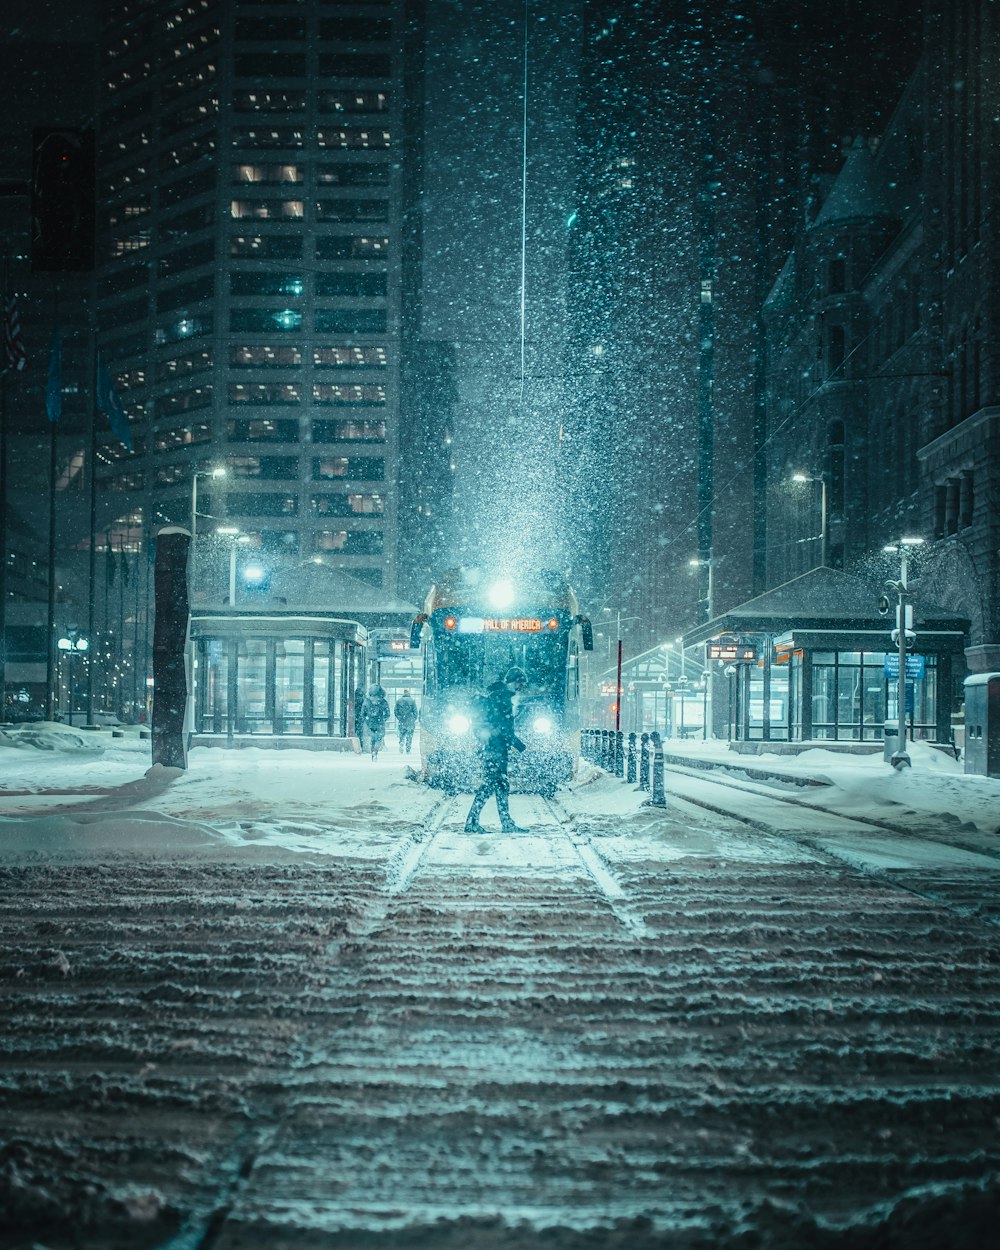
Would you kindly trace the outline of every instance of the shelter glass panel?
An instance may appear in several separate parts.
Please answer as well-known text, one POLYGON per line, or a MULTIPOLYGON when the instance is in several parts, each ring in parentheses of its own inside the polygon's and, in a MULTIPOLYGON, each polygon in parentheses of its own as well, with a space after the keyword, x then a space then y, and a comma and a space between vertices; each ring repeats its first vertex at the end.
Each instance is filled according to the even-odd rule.
POLYGON ((267 697, 267 645, 265 639, 251 639, 245 642, 245 655, 240 655, 238 687, 238 709, 239 733, 273 733, 273 720, 267 697))
POLYGON ((304 730, 304 709, 305 639, 286 639, 283 643, 279 642, 276 647, 275 666, 275 718, 276 732, 292 735, 302 734, 304 730))

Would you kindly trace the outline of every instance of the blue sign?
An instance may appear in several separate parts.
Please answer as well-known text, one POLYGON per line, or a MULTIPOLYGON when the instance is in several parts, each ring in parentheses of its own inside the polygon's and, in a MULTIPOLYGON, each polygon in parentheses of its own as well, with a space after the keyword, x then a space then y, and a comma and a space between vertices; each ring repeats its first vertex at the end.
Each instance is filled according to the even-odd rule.
MULTIPOLYGON (((925 655, 906 655, 905 660, 905 675, 908 680, 923 680, 926 674, 925 655)), ((898 678, 899 670, 899 658, 897 654, 887 653, 884 658, 884 673, 887 678, 898 678)))

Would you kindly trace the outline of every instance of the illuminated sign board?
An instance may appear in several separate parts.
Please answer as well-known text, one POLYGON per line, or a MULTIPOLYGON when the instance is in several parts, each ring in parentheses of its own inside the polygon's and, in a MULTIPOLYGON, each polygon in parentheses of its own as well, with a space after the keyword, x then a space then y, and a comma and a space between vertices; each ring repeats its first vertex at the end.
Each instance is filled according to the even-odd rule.
POLYGON ((483 631, 488 632, 540 632, 543 628, 543 621, 538 618, 483 618, 483 631))
POLYGON ((450 630, 456 629, 460 633, 514 632, 521 633, 532 633, 541 632, 546 629, 557 630, 560 622, 554 617, 547 620, 532 617, 514 618, 447 617, 444 622, 445 629, 450 630))
POLYGON ((753 663, 757 661, 758 655, 756 646, 731 639, 720 639, 707 643, 707 659, 731 663, 753 663))
POLYGON ((392 639, 390 640, 382 639, 377 641, 377 654, 380 656, 409 655, 411 650, 409 640, 399 639, 392 639))

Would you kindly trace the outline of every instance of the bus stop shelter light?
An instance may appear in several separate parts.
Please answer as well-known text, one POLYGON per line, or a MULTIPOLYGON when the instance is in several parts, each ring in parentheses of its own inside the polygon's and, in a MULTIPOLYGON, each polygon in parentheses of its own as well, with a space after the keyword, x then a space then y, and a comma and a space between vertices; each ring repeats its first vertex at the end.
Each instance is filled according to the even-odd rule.
POLYGON ((515 591, 512 582, 508 579, 500 579, 491 585, 489 592, 489 600, 492 606, 499 609, 509 608, 513 603, 515 598, 515 591))

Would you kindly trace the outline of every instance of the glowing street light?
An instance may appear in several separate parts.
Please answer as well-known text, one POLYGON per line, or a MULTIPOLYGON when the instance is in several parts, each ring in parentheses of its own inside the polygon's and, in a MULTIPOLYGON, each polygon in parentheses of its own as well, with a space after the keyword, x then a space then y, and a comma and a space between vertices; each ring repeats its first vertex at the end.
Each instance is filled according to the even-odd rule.
POLYGON ((191 519, 191 526, 192 548, 196 537, 197 513, 197 486, 199 477, 206 477, 217 479, 226 476, 227 470, 222 466, 218 466, 209 470, 194 470, 192 474, 191 519))
POLYGON ((823 473, 816 475, 807 473, 803 471, 797 471, 792 474, 792 480, 799 483, 818 483, 821 488, 821 530, 820 534, 821 552, 820 558, 822 567, 829 567, 829 537, 827 480, 829 474, 823 473))
POLYGON ((251 536, 240 533, 237 527, 227 526, 216 527, 216 534, 231 538, 229 564, 229 605, 234 607, 236 596, 236 576, 237 544, 245 544, 252 541, 251 536))
POLYGON ((704 559, 693 557, 688 562, 689 566, 695 570, 706 565, 708 573, 706 600, 708 621, 714 618, 714 568, 716 561, 715 556, 704 559))

